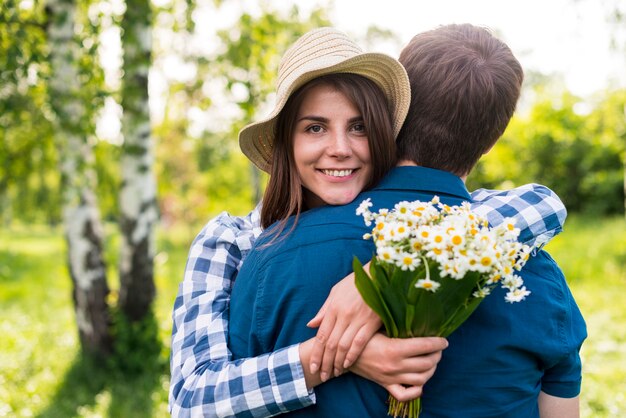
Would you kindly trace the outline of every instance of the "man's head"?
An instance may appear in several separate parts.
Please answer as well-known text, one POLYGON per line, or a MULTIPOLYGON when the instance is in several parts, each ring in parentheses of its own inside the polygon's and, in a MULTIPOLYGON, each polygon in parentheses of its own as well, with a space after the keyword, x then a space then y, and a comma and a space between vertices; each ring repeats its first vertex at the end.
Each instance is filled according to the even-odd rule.
POLYGON ((483 154, 489 151, 503 133, 513 114, 518 100, 523 79, 523 70, 507 45, 495 37, 487 30, 469 24, 444 26, 416 35, 403 50, 399 59, 407 71, 411 85, 411 102, 408 115, 397 139, 399 160, 410 160, 421 166, 448 171, 461 176, 468 175, 483 154))

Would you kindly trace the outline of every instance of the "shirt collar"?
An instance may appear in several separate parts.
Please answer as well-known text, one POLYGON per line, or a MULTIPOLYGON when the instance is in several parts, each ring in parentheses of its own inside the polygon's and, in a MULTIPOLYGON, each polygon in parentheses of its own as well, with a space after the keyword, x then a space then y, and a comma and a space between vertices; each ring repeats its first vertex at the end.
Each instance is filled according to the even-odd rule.
POLYGON ((429 168, 417 166, 402 166, 393 168, 373 190, 418 190, 431 193, 440 196, 446 195, 460 198, 464 200, 471 201, 471 197, 464 183, 461 178, 451 173, 445 171, 429 168))

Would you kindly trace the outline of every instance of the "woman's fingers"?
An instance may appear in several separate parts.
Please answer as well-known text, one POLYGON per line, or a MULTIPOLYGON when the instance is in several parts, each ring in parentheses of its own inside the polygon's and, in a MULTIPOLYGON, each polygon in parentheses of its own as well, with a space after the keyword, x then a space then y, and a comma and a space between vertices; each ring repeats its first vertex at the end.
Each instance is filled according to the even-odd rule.
MULTIPOLYGON (((329 336, 330 336, 334 328, 336 320, 336 316, 329 312, 330 313, 325 313, 322 320, 316 335, 314 344, 312 349, 310 361, 309 365, 311 373, 314 374, 321 368, 329 336)), ((322 380, 326 380, 322 375, 322 380)))
POLYGON ((327 299, 317 313, 313 319, 312 319, 307 323, 307 327, 314 328, 315 328, 319 327, 325 315, 325 312, 327 308, 328 302, 329 304, 328 299, 327 299))
POLYGON ((390 394, 397 400, 402 402, 406 402, 420 397, 422 393, 422 386, 406 386, 399 384, 393 384, 385 386, 385 387, 390 394))
MULTIPOLYGON (((351 367, 360 355, 371 338, 380 328, 381 322, 377 316, 374 320, 367 322, 361 327, 358 330, 350 340, 342 341, 345 344, 349 344, 349 348, 344 357, 341 342, 340 344, 335 361, 336 366, 339 364, 344 369, 351 367)), ((345 334, 344 338, 348 338, 345 334)))
POLYGON ((337 354, 340 342, 345 333, 351 333, 349 323, 346 323, 342 317, 338 317, 330 334, 326 342, 321 365, 320 374, 322 380, 326 380, 334 375, 339 375, 343 372, 343 368, 338 368, 335 373, 335 358, 337 354))

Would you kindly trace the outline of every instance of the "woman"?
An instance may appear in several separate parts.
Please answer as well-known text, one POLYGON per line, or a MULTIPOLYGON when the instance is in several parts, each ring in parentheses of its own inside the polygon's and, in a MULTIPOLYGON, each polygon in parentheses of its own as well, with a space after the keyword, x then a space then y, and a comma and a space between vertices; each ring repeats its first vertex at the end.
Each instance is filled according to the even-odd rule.
MULTIPOLYGON (((363 54, 358 47, 339 32, 327 28, 310 32, 297 41, 284 57, 280 68, 276 109, 269 118, 245 128, 240 135, 241 149, 260 169, 272 170, 260 217, 263 228, 274 223, 279 231, 288 217, 321 204, 341 204, 350 202, 364 188, 376 183, 394 163, 393 140, 403 122, 408 104, 408 81, 397 61, 380 54, 363 54), (360 77, 331 74, 360 73, 360 77)), ((324 309, 329 314, 316 317, 315 326, 325 317, 320 331, 328 336, 329 353, 324 352, 324 345, 310 341, 256 358, 232 362, 226 345, 227 311, 232 280, 260 230, 257 211, 245 218, 232 218, 222 215, 207 225, 192 246, 185 279, 175 305, 172 347, 172 377, 170 404, 174 416, 201 413, 220 416, 247 412, 253 415, 268 415, 309 405, 315 400, 309 388, 330 377, 334 368, 337 375, 356 358, 364 346, 368 347, 358 361, 367 364, 384 343, 381 335, 372 336, 381 323, 359 298, 349 277, 340 283, 324 309), (244 379, 244 387, 253 388, 245 393, 231 393, 229 382, 244 379), (321 372, 302 366, 312 355, 321 372), (337 362, 331 348, 341 346, 337 362), (345 342, 353 340, 357 342, 353 347, 345 342), (342 362, 349 351, 348 363, 342 362)), ((380 383, 398 398, 418 396, 422 385, 432 373, 445 342, 432 339, 428 348, 406 340, 395 358, 383 358, 388 363, 372 362, 361 369, 370 370, 369 378, 380 383), (412 360, 411 373, 405 373, 398 365, 412 360), (414 387, 405 388, 400 383, 407 382, 414 387), (415 360, 425 361, 418 368, 415 360), (392 373, 384 374, 385 366, 392 373)))

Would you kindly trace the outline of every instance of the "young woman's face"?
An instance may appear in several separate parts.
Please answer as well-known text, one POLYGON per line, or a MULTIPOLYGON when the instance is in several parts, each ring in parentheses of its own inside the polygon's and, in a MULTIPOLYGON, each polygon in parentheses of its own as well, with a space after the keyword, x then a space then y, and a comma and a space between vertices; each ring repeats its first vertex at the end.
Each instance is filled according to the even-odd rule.
POLYGON ((320 206, 325 204, 338 205, 349 203, 361 192, 371 177, 372 170, 368 139, 362 117, 357 108, 348 100, 346 96, 327 85, 318 85, 307 92, 298 112, 293 141, 296 167, 304 189, 304 199, 309 208, 320 206))

